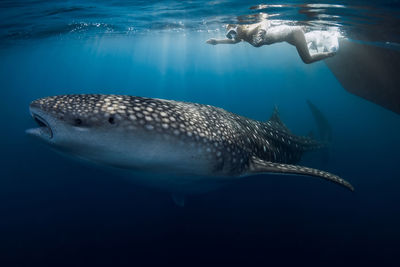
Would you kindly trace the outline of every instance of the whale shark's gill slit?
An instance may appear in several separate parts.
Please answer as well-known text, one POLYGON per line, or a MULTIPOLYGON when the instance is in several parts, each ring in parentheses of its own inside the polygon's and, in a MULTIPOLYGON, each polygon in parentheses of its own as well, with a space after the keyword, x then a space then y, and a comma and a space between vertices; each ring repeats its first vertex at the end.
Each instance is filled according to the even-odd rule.
POLYGON ((42 127, 47 127, 47 124, 40 118, 36 115, 35 114, 34 119, 39 126, 42 127))
POLYGON ((46 134, 51 138, 53 137, 53 133, 51 128, 47 122, 43 118, 36 114, 33 114, 33 117, 35 121, 38 125, 44 134, 46 134))

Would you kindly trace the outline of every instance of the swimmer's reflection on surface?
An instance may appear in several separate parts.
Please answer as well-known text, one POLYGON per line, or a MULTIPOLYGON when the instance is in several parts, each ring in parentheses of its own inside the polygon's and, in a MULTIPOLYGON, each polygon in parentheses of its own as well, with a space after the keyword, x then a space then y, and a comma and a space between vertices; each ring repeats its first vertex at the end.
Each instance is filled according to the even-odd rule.
POLYGON ((213 45, 220 44, 235 44, 244 41, 248 42, 255 47, 259 47, 264 45, 268 45, 280 42, 286 42, 296 47, 299 55, 304 63, 309 64, 335 55, 338 48, 338 39, 336 34, 323 31, 312 31, 305 34, 301 26, 295 26, 283 25, 273 26, 268 20, 264 20, 258 23, 241 25, 239 24, 227 24, 226 39, 210 39, 205 42, 213 45), (323 49, 317 49, 317 47, 322 40, 323 49))

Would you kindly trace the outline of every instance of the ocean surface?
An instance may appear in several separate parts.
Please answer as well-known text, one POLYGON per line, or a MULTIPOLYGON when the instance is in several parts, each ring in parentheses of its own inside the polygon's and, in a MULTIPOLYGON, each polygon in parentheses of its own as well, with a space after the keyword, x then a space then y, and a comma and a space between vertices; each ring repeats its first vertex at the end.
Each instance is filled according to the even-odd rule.
POLYGON ((354 42, 372 44, 390 50, 400 50, 400 1, 267 1, 153 1, 44 1, 32 0, 4 1, 0 3, 0 151, 0 266, 340 266, 400 266, 400 115, 347 92, 323 61, 307 65, 301 61, 294 47, 284 43, 256 48, 246 43, 213 46, 205 43, 208 38, 223 37, 226 23, 255 23, 261 13, 278 22, 309 27, 313 30, 331 30, 354 42), (329 161, 323 160, 320 152, 306 154, 300 164, 336 173, 355 185, 354 194, 329 182, 300 176, 262 175, 246 178, 212 192, 187 197, 184 208, 174 205, 169 193, 135 184, 117 174, 56 153, 37 140, 26 135, 25 130, 36 126, 27 109, 30 102, 40 97, 77 93, 123 94, 170 99, 213 105, 250 118, 264 121, 269 118, 275 105, 279 107, 281 118, 294 134, 305 135, 316 127, 306 101, 311 100, 327 117, 333 130, 329 161))

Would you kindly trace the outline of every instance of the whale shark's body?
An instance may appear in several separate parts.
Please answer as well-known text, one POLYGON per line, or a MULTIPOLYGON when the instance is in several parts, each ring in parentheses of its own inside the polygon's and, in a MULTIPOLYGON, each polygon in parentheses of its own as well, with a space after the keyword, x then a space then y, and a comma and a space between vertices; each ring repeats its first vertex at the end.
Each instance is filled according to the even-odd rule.
POLYGON ((87 95, 66 95, 42 98, 31 103, 30 108, 31 114, 40 127, 28 130, 29 133, 39 137, 59 150, 92 161, 120 168, 150 173, 160 172, 164 175, 133 175, 141 182, 161 187, 175 194, 186 194, 204 191, 205 184, 214 186, 245 176, 263 173, 286 173, 320 177, 354 190, 349 183, 335 175, 323 171, 295 165, 305 151, 317 149, 325 145, 308 137, 302 137, 292 134, 281 121, 276 111, 267 122, 255 121, 212 106, 185 102, 120 95, 87 95))

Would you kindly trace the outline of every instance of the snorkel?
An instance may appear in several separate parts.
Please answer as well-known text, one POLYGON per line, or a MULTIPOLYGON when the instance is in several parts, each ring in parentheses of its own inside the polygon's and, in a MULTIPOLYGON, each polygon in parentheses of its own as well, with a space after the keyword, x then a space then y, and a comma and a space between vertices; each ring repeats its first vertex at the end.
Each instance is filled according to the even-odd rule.
POLYGON ((236 39, 237 33, 237 25, 232 24, 228 24, 227 26, 227 30, 226 37, 229 39, 236 39))

